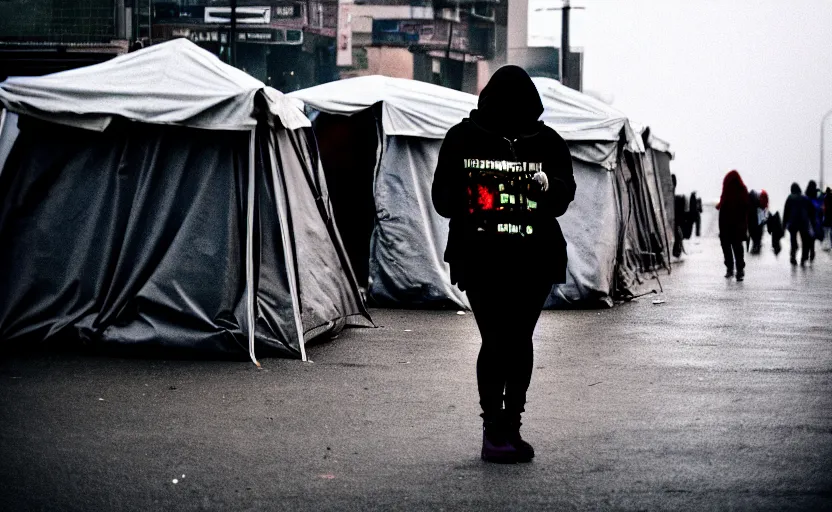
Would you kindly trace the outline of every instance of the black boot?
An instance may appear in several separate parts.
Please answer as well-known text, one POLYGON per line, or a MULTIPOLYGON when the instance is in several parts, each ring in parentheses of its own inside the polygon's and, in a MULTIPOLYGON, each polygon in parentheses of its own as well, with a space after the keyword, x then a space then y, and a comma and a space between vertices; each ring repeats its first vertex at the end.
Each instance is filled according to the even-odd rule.
POLYGON ((529 462, 534 458, 535 454, 533 447, 526 441, 522 439, 519 431, 522 424, 518 413, 513 415, 505 415, 504 420, 505 424, 504 428, 507 441, 514 446, 517 452, 517 462, 529 462))
POLYGON ((483 441, 481 455, 482 460, 493 463, 512 464, 518 462, 518 451, 513 444, 508 441, 506 434, 504 422, 500 418, 501 414, 492 416, 483 414, 483 441))

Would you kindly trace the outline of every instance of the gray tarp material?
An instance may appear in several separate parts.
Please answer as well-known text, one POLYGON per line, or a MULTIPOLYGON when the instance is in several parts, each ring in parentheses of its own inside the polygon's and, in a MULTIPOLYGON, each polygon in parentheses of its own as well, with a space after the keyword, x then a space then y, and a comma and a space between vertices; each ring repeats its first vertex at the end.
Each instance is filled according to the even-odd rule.
MULTIPOLYGON (((283 96, 260 87, 261 96, 240 92, 249 102, 230 101, 246 111, 232 114, 232 119, 251 121, 256 130, 222 131, 217 123, 209 130, 159 123, 139 122, 119 116, 118 106, 99 85, 93 67, 84 70, 91 81, 87 92, 75 81, 72 90, 84 105, 112 104, 104 131, 87 130, 87 124, 62 121, 87 119, 83 110, 60 116, 61 124, 45 122, 24 113, 19 119, 20 132, 0 177, 0 247, 0 338, 3 349, 18 349, 42 342, 69 343, 79 340, 109 348, 180 350, 189 354, 253 355, 253 347, 270 354, 304 358, 304 343, 323 332, 336 332, 348 322, 370 324, 335 227, 321 169, 303 133, 285 129, 274 108, 256 109, 254 101, 278 101, 283 96)), ((6 104, 29 112, 55 82, 49 75, 42 84, 30 78, 31 97, 20 81, 15 83, 15 101, 6 104)), ((187 64, 192 56, 201 62, 203 56, 185 44, 182 59, 161 58, 158 67, 170 64, 200 72, 238 73, 216 59, 204 67, 187 64)), ((154 66, 151 61, 141 67, 125 65, 126 76, 154 66)), ((178 92, 153 89, 169 102, 178 92)), ((183 102, 190 103, 193 93, 182 92, 183 102)), ((204 121, 210 118, 182 107, 204 121)), ((0 84, 0 98, 6 100, 4 84, 0 84)), ((14 132, 3 127, 3 138, 14 132)), ((127 94, 128 104, 139 95, 127 94)), ((206 76, 209 84, 218 76, 206 76)))
POLYGON ((555 287, 546 304, 546 308, 576 306, 597 303, 611 305, 611 284, 614 279, 619 242, 620 216, 614 173, 608 172, 596 164, 589 164, 573 158, 573 169, 577 187, 575 199, 566 212, 559 220, 566 240, 568 261, 566 282, 555 287))
POLYGON ((650 227, 650 216, 645 206, 644 196, 645 192, 643 175, 636 155, 625 152, 618 166, 620 171, 616 173, 618 197, 622 225, 620 230, 621 238, 619 249, 617 272, 614 297, 625 299, 636 294, 640 286, 644 281, 642 274, 656 268, 656 257, 652 248, 652 240, 656 237, 650 227))
POLYGON ((299 133, 281 130, 272 132, 273 144, 281 158, 273 171, 276 179, 280 180, 285 191, 286 212, 291 222, 287 233, 296 269, 302 330, 308 338, 322 332, 337 332, 343 327, 350 316, 363 311, 357 291, 358 287, 339 238, 320 163, 310 155, 306 137, 299 133), (303 158, 283 158, 282 155, 299 155, 303 158))
MULTIPOLYGON (((448 129, 465 117, 476 104, 476 97, 430 84, 381 77, 345 80, 290 93, 317 111, 347 116, 360 112, 380 103, 382 115, 379 120, 385 145, 375 180, 376 221, 371 240, 369 296, 379 304, 390 306, 417 306, 451 304, 467 308, 465 295, 449 284, 449 271, 442 257, 447 238, 447 221, 434 213, 429 193, 440 142, 432 139, 442 138, 448 129), (433 112, 435 105, 441 115, 424 115, 433 112)), ((622 155, 625 150, 640 155, 644 150, 642 140, 632 129, 626 116, 605 104, 547 79, 534 78, 546 109, 542 119, 564 136, 572 153, 577 185, 576 199, 561 220, 569 258, 566 283, 555 288, 547 303, 548 307, 611 305, 617 278, 622 275, 631 276, 624 282, 636 282, 641 263, 633 258, 641 253, 639 229, 646 224, 633 188, 642 186, 642 181, 623 176, 626 164, 622 155)))
POLYGON ((642 139, 645 151, 640 157, 642 166, 648 186, 655 218, 659 226, 665 250, 664 256, 669 270, 671 255, 671 246, 673 238, 673 218, 674 210, 673 205, 674 195, 669 163, 673 156, 669 143, 655 136, 652 129, 645 125, 636 122, 632 124, 634 130, 642 139), (660 166, 657 160, 657 154, 664 154, 667 158, 660 166))
POLYGON ((443 139, 447 131, 465 117, 477 105, 477 96, 419 81, 379 76, 367 76, 332 82, 289 93, 289 97, 299 99, 319 112, 342 115, 351 115, 367 109, 378 103, 382 104, 381 126, 386 136, 407 136, 438 139, 443 139))
POLYGON ((0 107, 0 174, 11 150, 19 132, 17 125, 18 116, 14 113, 0 107))
POLYGON ((651 129, 647 128, 644 134, 646 150, 646 155, 648 155, 656 176, 658 187, 661 192, 667 232, 668 237, 671 244, 673 239, 674 213, 674 191, 670 166, 670 162, 674 157, 674 153, 671 149, 669 143, 655 136, 651 129))
POLYGON ((590 163, 598 164, 607 169, 612 170, 618 163, 618 149, 623 137, 624 149, 634 153, 642 153, 644 149, 641 139, 632 127, 626 115, 614 108, 596 99, 565 86, 556 80, 544 77, 532 77, 545 109, 540 119, 553 128, 568 142, 580 142, 580 144, 570 144, 570 151, 574 158, 590 163))
POLYGON ((40 77, 14 77, 0 83, 0 100, 9 110, 52 122, 101 131, 116 117, 152 124, 168 124, 218 130, 251 130, 258 124, 252 112, 255 98, 259 96, 270 112, 288 130, 311 126, 295 102, 242 71, 221 62, 216 56, 185 39, 175 39, 143 50, 119 56, 103 63, 40 77))
POLYGON ((377 302, 385 304, 406 304, 414 306, 436 305, 448 301, 459 307, 469 308, 466 295, 450 282, 449 268, 443 257, 448 235, 448 221, 435 213, 431 199, 433 173, 442 141, 409 137, 388 137, 375 184, 375 198, 378 221, 372 234, 370 272, 368 292, 377 302))

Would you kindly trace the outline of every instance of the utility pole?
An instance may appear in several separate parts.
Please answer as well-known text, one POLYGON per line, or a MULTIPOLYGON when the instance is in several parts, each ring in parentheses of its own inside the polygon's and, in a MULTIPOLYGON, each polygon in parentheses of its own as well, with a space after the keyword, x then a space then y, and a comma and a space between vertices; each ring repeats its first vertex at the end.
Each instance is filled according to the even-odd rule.
POLYGON ((822 192, 824 190, 825 166, 825 135, 827 122, 832 114, 832 110, 828 111, 822 119, 820 130, 821 130, 820 137, 820 164, 819 187, 822 192))
POLYGON ((563 0, 562 17, 562 27, 560 56, 561 64, 561 83, 564 85, 571 83, 569 69, 569 50, 570 46, 569 39, 569 16, 571 8, 570 4, 570 0, 563 0))
POLYGON ((229 56, 229 64, 236 67, 236 45, 237 41, 236 28, 236 14, 237 0, 230 0, 230 25, 228 46, 229 56))
POLYGON ((131 33, 133 41, 132 40, 131 44, 139 41, 140 37, 139 18, 138 0, 132 0, 131 24, 132 28, 131 33))

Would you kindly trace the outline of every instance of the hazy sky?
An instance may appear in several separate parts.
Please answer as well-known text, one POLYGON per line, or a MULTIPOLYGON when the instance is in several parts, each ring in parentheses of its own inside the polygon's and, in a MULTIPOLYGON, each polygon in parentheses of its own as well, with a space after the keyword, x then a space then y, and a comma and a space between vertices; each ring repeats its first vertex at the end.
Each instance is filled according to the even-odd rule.
MULTIPOLYGON (((698 191, 706 200, 717 199, 723 175, 733 167, 739 171, 749 188, 768 190, 775 209, 780 210, 793 180, 804 188, 810 179, 818 180, 820 169, 820 126, 823 115, 832 108, 832 0, 579 0, 585 6, 582 37, 585 50, 584 88, 612 96, 614 106, 638 121, 650 125, 658 136, 670 142, 677 156, 671 165, 682 192, 698 191)), ((832 184, 832 128, 828 132, 825 184, 832 184)))

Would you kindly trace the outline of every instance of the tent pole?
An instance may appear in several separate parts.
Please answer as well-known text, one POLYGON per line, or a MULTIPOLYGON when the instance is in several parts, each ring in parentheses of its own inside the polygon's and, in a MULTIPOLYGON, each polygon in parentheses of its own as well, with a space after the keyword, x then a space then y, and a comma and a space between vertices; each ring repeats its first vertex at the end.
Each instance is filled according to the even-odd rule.
POLYGON ((255 301, 255 297, 253 267, 253 235, 254 213, 255 189, 255 168, 254 164, 255 148, 255 139, 256 127, 250 133, 248 177, 247 212, 246 251, 246 265, 247 315, 249 350, 249 355, 253 363, 259 368, 262 368, 255 355, 255 317, 254 313, 255 301))
POLYGON ((297 275, 295 271, 295 261, 290 240, 290 235, 286 220, 289 205, 283 205, 284 191, 278 190, 278 183, 282 180, 278 175, 278 165, 276 159, 277 152, 276 143, 276 135, 272 132, 269 136, 269 150, 271 162, 271 170, 273 177, 275 199, 278 211, 278 222, 280 227, 281 239, 284 251, 284 259, 288 284, 292 305, 302 362, 308 361, 305 349, 305 343, 302 320, 300 313, 301 306, 297 284, 297 275))

